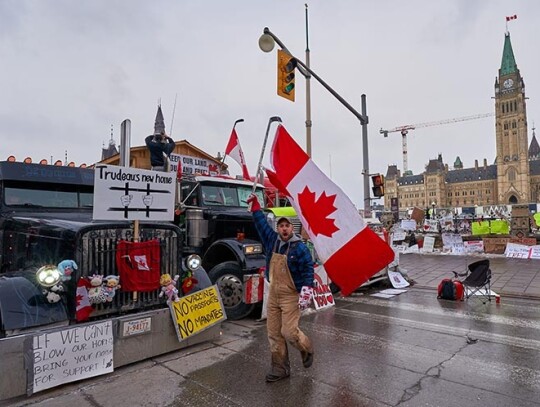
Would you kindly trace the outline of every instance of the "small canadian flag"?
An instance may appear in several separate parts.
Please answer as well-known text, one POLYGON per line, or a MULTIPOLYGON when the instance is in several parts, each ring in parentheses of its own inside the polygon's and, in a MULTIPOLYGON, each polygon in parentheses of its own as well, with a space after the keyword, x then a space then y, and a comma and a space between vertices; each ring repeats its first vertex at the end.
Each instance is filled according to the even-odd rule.
POLYGON ((235 129, 233 128, 230 138, 225 151, 225 155, 229 155, 232 158, 242 167, 243 177, 245 180, 249 180, 250 178, 243 152, 241 148, 237 134, 235 129))
POLYGON ((76 321, 81 322, 88 320, 89 317, 93 310, 89 300, 88 291, 89 286, 90 288, 90 282, 85 278, 81 277, 78 281, 77 285, 76 296, 76 321))
POLYGON ((517 15, 514 15, 510 16, 506 16, 506 21, 509 21, 517 19, 517 15))

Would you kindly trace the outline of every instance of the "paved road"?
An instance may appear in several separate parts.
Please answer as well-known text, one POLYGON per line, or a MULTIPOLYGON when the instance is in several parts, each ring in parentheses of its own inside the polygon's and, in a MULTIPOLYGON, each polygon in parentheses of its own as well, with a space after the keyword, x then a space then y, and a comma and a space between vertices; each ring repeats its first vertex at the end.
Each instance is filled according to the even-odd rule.
POLYGON ((476 301, 458 302, 437 300, 433 289, 412 288, 404 294, 388 299, 381 299, 364 292, 339 300, 336 309, 307 315, 302 318, 302 327, 314 342, 316 350, 315 364, 307 370, 302 367, 299 353, 291 352, 292 373, 290 378, 273 384, 264 383, 264 378, 269 362, 265 325, 251 320, 224 323, 222 336, 217 340, 120 369, 111 374, 56 389, 21 400, 15 406, 31 405, 43 407, 156 406, 262 406, 317 406, 364 406, 368 407, 393 406, 407 407, 430 406, 504 407, 515 406, 540 406, 540 339, 539 300, 507 298, 499 304, 476 301))

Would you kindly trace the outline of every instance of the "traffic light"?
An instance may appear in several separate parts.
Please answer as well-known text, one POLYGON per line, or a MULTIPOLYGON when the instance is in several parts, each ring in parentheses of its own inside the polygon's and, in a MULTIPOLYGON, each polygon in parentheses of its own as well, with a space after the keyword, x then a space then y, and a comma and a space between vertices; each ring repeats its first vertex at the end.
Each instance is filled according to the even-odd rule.
POLYGON ((381 174, 377 174, 372 176, 371 177, 373 185, 372 189, 374 197, 379 198, 384 196, 384 176, 381 174))
POLYGON ((278 50, 277 83, 277 94, 289 100, 294 102, 295 98, 295 69, 297 64, 295 58, 285 51, 281 50, 278 50))

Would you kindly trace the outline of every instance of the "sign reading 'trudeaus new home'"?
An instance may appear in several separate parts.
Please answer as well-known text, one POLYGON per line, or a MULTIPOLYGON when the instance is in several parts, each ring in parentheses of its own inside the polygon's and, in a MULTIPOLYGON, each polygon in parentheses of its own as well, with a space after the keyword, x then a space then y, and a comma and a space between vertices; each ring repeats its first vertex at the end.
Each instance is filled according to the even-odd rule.
POLYGON ((174 220, 174 206, 176 175, 171 173, 115 166, 99 165, 95 168, 93 220, 147 220, 170 221, 174 220))

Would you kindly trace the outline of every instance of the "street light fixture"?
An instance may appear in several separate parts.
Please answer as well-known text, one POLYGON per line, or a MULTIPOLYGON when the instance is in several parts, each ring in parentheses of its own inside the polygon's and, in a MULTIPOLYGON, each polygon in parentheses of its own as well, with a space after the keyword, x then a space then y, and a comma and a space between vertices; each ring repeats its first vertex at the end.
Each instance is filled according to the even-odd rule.
POLYGON ((268 53, 272 51, 275 45, 275 42, 273 38, 268 34, 264 33, 259 39, 259 46, 262 51, 268 53))
POLYGON ((366 96, 365 94, 361 94, 361 106, 362 114, 355 109, 333 89, 308 66, 290 52, 277 36, 270 31, 268 27, 264 27, 263 33, 259 39, 259 46, 262 51, 267 53, 272 51, 276 43, 285 51, 291 55, 296 60, 298 69, 302 75, 306 77, 310 76, 314 78, 353 114, 359 120, 362 127, 363 163, 363 169, 362 171, 364 183, 364 209, 365 213, 369 213, 370 207, 369 174, 369 162, 368 147, 367 126, 368 122, 366 96))

